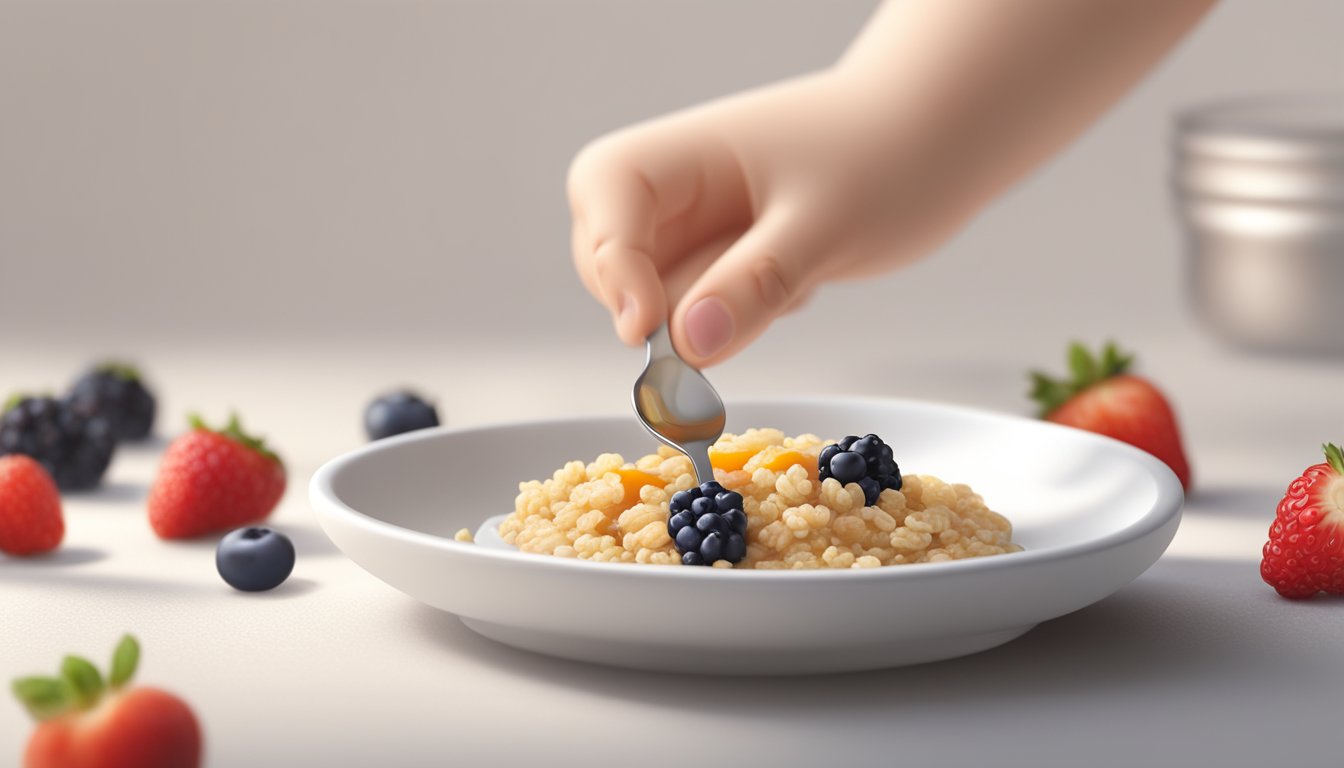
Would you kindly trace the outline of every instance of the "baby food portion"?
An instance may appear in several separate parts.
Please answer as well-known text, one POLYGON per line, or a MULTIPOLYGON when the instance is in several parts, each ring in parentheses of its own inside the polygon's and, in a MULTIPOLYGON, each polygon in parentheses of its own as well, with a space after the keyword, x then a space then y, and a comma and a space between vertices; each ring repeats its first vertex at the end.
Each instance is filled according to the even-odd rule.
POLYGON ((666 446, 631 463, 618 454, 601 454, 593 462, 571 461, 547 479, 521 483, 514 510, 499 526, 500 538, 523 551, 599 561, 767 569, 862 568, 960 559, 1020 551, 1011 540, 1012 526, 967 485, 947 483, 931 475, 901 475, 886 446, 875 436, 846 438, 837 445, 809 433, 792 438, 775 429, 750 429, 740 435, 724 434, 710 450, 717 485, 696 486, 690 459, 666 446), (872 458, 863 469, 850 456, 855 453, 872 458))

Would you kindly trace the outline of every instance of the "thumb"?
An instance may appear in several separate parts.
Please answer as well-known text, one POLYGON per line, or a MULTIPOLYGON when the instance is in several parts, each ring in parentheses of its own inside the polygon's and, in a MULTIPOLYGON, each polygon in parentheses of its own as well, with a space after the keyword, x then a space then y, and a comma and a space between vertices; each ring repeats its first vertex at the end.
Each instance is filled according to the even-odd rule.
POLYGON ((694 365, 702 367, 722 362, 743 349, 754 340, 779 316, 786 313, 806 299, 823 255, 818 247, 825 239, 819 231, 809 230, 808 217, 795 215, 781 208, 774 208, 761 218, 716 260, 692 286, 676 307, 672 323, 673 340, 679 352, 694 365))

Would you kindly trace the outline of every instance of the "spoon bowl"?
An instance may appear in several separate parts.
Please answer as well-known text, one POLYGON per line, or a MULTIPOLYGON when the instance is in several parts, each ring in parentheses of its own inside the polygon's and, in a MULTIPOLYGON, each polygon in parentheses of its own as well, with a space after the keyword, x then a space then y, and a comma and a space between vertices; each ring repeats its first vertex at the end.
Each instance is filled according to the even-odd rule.
POLYGON ((640 422, 654 437, 688 456, 694 465, 698 483, 713 481, 714 477, 708 454, 709 447, 722 435, 726 421, 726 412, 721 398, 701 372, 683 360, 672 345, 668 328, 665 322, 648 337, 645 368, 636 380, 632 395, 634 409, 640 422))

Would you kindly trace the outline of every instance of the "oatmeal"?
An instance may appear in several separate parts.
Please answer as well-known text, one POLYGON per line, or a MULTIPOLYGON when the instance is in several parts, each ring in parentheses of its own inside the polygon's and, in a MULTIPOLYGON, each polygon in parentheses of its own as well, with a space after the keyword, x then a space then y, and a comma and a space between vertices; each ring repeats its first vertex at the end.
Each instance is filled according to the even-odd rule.
MULTIPOLYGON (((809 434, 789 438, 776 429, 750 429, 740 435, 725 434, 710 451, 717 482, 740 495, 747 520, 745 557, 735 565, 720 559, 714 567, 778 569, 861 568, 959 559, 1020 551, 1011 540, 1011 522, 987 506, 968 485, 947 483, 930 475, 905 475, 899 491, 884 487, 869 506, 861 483, 818 478, 818 455, 829 442, 809 434)), ((660 447, 657 452, 627 463, 619 454, 602 454, 589 464, 572 460, 546 480, 521 483, 514 510, 498 527, 502 540, 527 552, 600 561, 676 565, 682 562, 668 529, 670 502, 674 493, 694 488, 695 480, 690 460, 669 447, 660 447)))

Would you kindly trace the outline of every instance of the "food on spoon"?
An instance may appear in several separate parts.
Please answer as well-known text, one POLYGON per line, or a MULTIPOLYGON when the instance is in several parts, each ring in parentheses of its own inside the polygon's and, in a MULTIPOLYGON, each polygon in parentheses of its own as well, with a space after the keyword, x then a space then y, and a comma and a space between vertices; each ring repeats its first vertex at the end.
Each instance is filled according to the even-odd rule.
POLYGON ((139 659, 139 646, 134 638, 127 634, 116 648, 107 680, 88 660, 73 656, 64 657, 59 677, 27 677, 13 681, 13 692, 38 722, 24 752, 24 765, 29 768, 192 768, 202 763, 202 733, 192 709, 179 696, 154 688, 129 686, 139 659))
POLYGON ((1310 598, 1320 592, 1344 595, 1344 452, 1333 443, 1322 446, 1327 461, 1309 467, 1291 483, 1279 504, 1262 553, 1261 574, 1263 579, 1284 597, 1296 599, 1310 598))
POLYGON ((286 472, 280 457, 267 448, 263 440, 245 433, 235 413, 223 430, 211 430, 196 416, 191 417, 192 430, 174 440, 165 452, 148 498, 148 517, 155 534, 166 539, 188 538, 259 522, 271 513, 282 497, 286 484, 286 472))
POLYGON ((370 402, 365 411, 364 422, 366 432, 369 440, 376 440, 416 430, 439 426, 440 422, 435 406, 410 390, 400 390, 385 394, 370 402))
POLYGON ((264 591, 272 589, 283 583, 292 572, 296 558, 295 548, 289 538, 267 527, 252 526, 237 529, 223 536, 216 547, 216 560, 217 570, 223 580, 231 586, 241 591, 264 591))
POLYGON ((64 535, 64 523, 59 492, 53 480, 44 468, 34 460, 24 455, 0 456, 0 551, 10 555, 23 556, 48 552, 58 547, 64 535))
POLYGON ((1149 380, 1127 373, 1134 357, 1121 353, 1113 343, 1108 343, 1097 358, 1081 345, 1076 343, 1069 348, 1070 379, 1054 379, 1042 372, 1032 372, 1033 388, 1029 395, 1040 403, 1040 416, 1047 420, 1101 434, 1128 443, 1157 457, 1172 469, 1188 493, 1191 487, 1191 472, 1182 445, 1180 433, 1173 410, 1165 397, 1149 380))
POLYGON ((0 455, 24 454, 41 463, 60 488, 70 490, 91 488, 99 483, 111 461, 115 447, 115 440, 106 420, 97 416, 87 417, 75 411, 62 401, 46 396, 16 396, 9 402, 0 419, 0 455))
POLYGON ((710 450, 717 485, 697 487, 690 460, 668 446, 628 464, 619 454, 603 454, 590 463, 571 461, 547 479, 521 483, 514 511, 499 524, 500 538, 523 551, 599 561, 684 565, 692 534, 680 552, 675 537, 690 526, 705 541, 710 533, 719 534, 719 556, 712 566, 757 569, 851 568, 943 561, 1018 551, 1008 519, 986 507, 982 498, 966 485, 950 484, 930 475, 905 475, 900 489, 883 488, 872 505, 862 484, 818 477, 818 458, 828 444, 813 434, 788 437, 778 429, 751 429, 739 435, 724 434, 710 450), (742 524, 734 509, 745 519, 744 554, 736 565, 725 559, 725 546, 742 524), (704 531, 693 526, 712 511, 729 532, 725 536, 712 517, 704 531), (720 510, 720 497, 730 509, 720 510))
POLYGON ((138 371, 133 366, 117 362, 106 362, 95 366, 75 381, 65 401, 72 409, 85 416, 99 416, 106 419, 113 437, 118 440, 139 440, 148 436, 152 429, 156 411, 156 401, 151 392, 146 388, 138 371))

